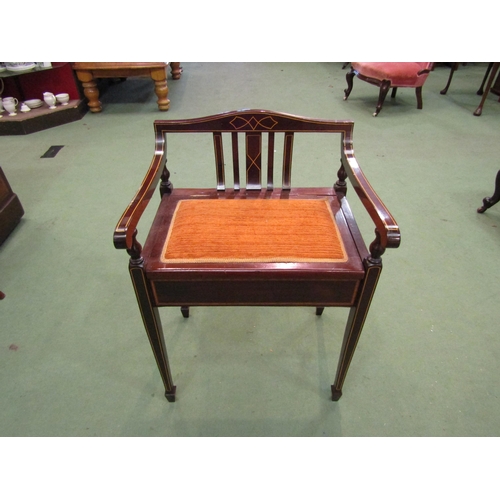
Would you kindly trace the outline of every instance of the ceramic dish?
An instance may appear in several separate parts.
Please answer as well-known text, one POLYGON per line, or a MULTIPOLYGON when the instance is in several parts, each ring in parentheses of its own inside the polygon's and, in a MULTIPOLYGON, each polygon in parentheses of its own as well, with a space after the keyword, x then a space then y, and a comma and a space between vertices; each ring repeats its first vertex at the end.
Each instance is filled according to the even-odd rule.
POLYGON ((26 71, 32 69, 36 67, 36 63, 18 63, 14 65, 9 65, 9 63, 6 63, 6 68, 7 70, 15 72, 20 71, 26 71))
POLYGON ((24 102, 29 108, 33 109, 39 107, 43 105, 43 101, 39 99, 31 99, 24 102))

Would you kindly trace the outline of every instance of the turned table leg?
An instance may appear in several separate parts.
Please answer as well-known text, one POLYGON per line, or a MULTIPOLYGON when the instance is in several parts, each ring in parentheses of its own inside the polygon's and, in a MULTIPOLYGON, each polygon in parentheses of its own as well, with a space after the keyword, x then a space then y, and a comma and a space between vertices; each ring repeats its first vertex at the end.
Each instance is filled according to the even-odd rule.
POLYGON ((91 71, 85 71, 77 71, 77 77, 82 84, 85 97, 88 99, 88 104, 91 112, 96 113, 102 111, 102 106, 99 100, 99 92, 97 88, 97 84, 95 80, 91 71))
POLYGON ((182 71, 182 67, 180 66, 180 62, 171 62, 170 64, 171 70, 171 74, 173 79, 176 80, 180 79, 182 71))
POLYGON ((157 103, 160 111, 167 111, 170 105, 170 101, 167 97, 168 93, 168 88, 167 84, 166 71, 165 69, 161 69, 157 70, 151 70, 151 78, 153 79, 155 86, 155 92, 158 98, 157 103))

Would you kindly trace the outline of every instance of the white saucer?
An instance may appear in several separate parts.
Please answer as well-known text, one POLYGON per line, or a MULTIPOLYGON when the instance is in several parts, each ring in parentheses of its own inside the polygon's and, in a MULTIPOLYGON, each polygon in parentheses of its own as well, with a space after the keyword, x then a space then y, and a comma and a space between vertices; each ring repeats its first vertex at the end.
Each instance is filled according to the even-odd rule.
POLYGON ((30 63, 32 64, 28 64, 21 66, 12 66, 6 65, 6 69, 10 71, 17 72, 26 71, 32 69, 36 67, 36 64, 34 63, 30 63))
POLYGON ((30 99, 26 101, 25 100, 25 104, 31 108, 29 109, 34 109, 42 106, 43 105, 43 101, 38 99, 30 99))

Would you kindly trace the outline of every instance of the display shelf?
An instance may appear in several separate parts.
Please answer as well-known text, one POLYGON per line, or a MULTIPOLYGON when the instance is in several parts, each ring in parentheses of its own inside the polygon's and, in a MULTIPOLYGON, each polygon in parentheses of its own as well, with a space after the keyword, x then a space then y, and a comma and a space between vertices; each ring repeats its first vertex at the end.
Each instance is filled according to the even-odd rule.
POLYGON ((2 97, 12 96, 19 100, 17 116, 9 116, 8 112, 4 110, 0 119, 0 135, 21 135, 28 134, 81 119, 88 109, 76 80, 70 63, 52 63, 51 67, 37 67, 24 71, 10 71, 6 69, 0 72, 0 78, 2 82, 2 97), (42 107, 33 109, 26 113, 20 112, 21 103, 30 99, 43 99, 43 92, 50 92, 54 94, 63 93, 69 93, 70 101, 67 106, 58 105, 53 111, 44 103, 42 107))
POLYGON ((23 70, 12 71, 5 68, 0 68, 0 78, 5 78, 21 76, 21 75, 37 73, 42 71, 46 71, 56 69, 63 66, 67 63, 56 63, 51 66, 40 66, 36 65, 35 67, 29 69, 23 70))
POLYGON ((51 109, 44 103, 41 107, 33 109, 25 113, 18 111, 16 116, 11 116, 4 110, 0 119, 0 135, 21 135, 28 134, 49 128, 79 120, 84 116, 88 108, 84 100, 77 99, 75 100, 70 100, 67 105, 57 105, 55 109, 51 109))

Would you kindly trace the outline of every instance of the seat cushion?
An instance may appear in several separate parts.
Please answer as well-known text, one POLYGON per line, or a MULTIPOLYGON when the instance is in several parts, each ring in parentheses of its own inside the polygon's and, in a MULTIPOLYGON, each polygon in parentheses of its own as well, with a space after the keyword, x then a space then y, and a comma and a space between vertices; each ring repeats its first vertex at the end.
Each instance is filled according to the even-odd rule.
POLYGON ((418 73, 423 70, 429 68, 430 63, 426 62, 354 62, 350 64, 354 70, 358 71, 361 75, 378 80, 389 80, 392 87, 419 87, 423 85, 428 75, 428 73, 419 76, 418 73))
POLYGON ((161 258, 163 263, 216 262, 347 262, 347 254, 329 204, 325 199, 225 199, 219 200, 182 200, 178 202, 164 245, 161 258))

